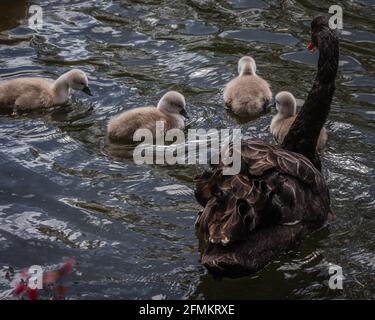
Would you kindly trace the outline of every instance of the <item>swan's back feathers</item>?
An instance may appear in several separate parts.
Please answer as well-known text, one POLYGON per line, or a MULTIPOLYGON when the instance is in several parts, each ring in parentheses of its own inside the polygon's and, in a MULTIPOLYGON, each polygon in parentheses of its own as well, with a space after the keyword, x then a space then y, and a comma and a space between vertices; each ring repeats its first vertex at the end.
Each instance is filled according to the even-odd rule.
POLYGON ((107 130, 109 138, 114 141, 128 140, 132 140, 135 132, 139 129, 147 129, 151 131, 154 137, 156 136, 156 124, 158 121, 163 122, 165 132, 166 131, 175 128, 183 128, 183 123, 181 124, 176 117, 163 113, 158 108, 151 106, 146 107, 141 107, 126 111, 116 116, 110 120, 107 126, 107 130))
POLYGON ((0 83, 0 107, 11 108, 15 105, 21 110, 30 108, 31 109, 39 107, 50 107, 53 103, 53 97, 50 90, 53 83, 52 80, 34 77, 28 78, 21 78, 5 81, 0 83))
POLYGON ((265 80, 258 76, 254 75, 246 75, 242 76, 239 76, 228 83, 224 90, 224 99, 225 105, 235 113, 240 115, 249 114, 257 114, 263 112, 265 108, 272 99, 272 93, 268 84, 265 80))
POLYGON ((328 190, 321 174, 308 159, 301 155, 265 143, 261 141, 245 140, 241 144, 242 154, 242 163, 241 172, 237 175, 231 176, 222 174, 223 164, 219 165, 211 171, 207 171, 195 178, 196 186, 195 196, 204 209, 197 221, 201 231, 211 243, 227 244, 244 238, 253 231, 269 225, 279 224, 310 223, 321 226, 326 219, 329 209, 329 199, 328 190))

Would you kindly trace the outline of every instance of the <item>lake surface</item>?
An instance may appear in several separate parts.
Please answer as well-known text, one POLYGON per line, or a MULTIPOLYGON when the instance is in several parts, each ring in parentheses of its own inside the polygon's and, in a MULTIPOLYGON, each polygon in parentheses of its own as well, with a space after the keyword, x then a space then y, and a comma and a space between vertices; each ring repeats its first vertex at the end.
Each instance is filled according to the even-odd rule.
POLYGON ((375 298, 375 151, 375 0, 336 1, 344 11, 344 29, 341 35, 341 59, 336 91, 327 125, 329 140, 323 159, 324 171, 331 191, 332 207, 338 218, 334 222, 310 236, 295 250, 278 258, 257 274, 236 279, 213 279, 200 264, 199 241, 194 224, 199 207, 193 196, 193 176, 204 168, 195 166, 136 166, 131 157, 121 157, 107 147, 104 129, 109 118, 136 105, 155 104, 166 90, 178 90, 186 96, 191 128, 241 128, 243 133, 271 141, 269 126, 274 111, 247 122, 240 121, 224 111, 222 97, 223 86, 236 74, 238 59, 243 55, 252 55, 257 62, 258 74, 269 81, 273 91, 290 90, 300 99, 305 99, 314 79, 317 56, 304 50, 309 38, 309 24, 313 16, 329 11, 327 1, 289 0, 284 8, 276 1, 249 0, 129 1, 104 0, 38 1, 7 0, 0 3, 0 79, 34 75, 55 78, 70 68, 80 68, 88 74, 93 97, 74 92, 70 105, 45 112, 0 117, 0 298, 9 299, 13 275, 32 265, 54 268, 70 256, 76 261, 75 270, 64 280, 69 289, 65 297, 71 299, 194 299, 233 298, 248 299, 375 298), (342 290, 330 290, 328 286, 328 269, 330 264, 341 266, 345 277, 342 290), (37 3, 43 8, 43 28, 37 32, 28 27, 28 7, 37 3))

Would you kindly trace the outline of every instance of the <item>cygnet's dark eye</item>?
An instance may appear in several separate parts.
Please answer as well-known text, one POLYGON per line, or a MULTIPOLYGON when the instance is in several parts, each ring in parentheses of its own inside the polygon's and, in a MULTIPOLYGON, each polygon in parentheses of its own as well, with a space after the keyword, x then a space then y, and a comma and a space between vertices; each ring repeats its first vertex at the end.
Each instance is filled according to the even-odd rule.
POLYGON ((184 106, 182 104, 175 102, 171 103, 172 106, 177 109, 184 109, 184 106))

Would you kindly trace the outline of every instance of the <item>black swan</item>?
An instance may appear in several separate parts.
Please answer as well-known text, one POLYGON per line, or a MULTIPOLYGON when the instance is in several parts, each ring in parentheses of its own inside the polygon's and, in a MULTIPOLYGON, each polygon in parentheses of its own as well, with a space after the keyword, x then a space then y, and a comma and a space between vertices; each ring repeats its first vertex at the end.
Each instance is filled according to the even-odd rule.
POLYGON ((335 90, 335 79, 337 72, 339 56, 339 45, 337 35, 328 25, 328 17, 315 17, 311 24, 311 47, 316 46, 319 50, 318 71, 311 90, 301 110, 284 140, 282 146, 274 146, 263 141, 250 139, 241 141, 241 173, 231 176, 222 174, 223 163, 195 178, 196 186, 195 195, 197 200, 204 208, 197 218, 197 224, 206 241, 201 260, 208 270, 215 274, 232 276, 256 272, 282 252, 289 249, 303 239, 306 235, 323 226, 331 214, 329 191, 321 172, 321 165, 316 149, 317 140, 329 113, 331 101, 335 90))

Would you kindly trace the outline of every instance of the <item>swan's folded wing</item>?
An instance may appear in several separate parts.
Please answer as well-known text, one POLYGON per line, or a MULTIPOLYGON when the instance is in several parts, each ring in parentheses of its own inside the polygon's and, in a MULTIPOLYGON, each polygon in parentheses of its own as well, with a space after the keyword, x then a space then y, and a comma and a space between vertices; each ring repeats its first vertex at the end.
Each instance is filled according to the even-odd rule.
POLYGON ((245 140, 242 144, 242 160, 248 167, 248 171, 250 175, 259 176, 263 175, 267 170, 274 169, 278 170, 278 171, 292 176, 310 186, 316 194, 327 191, 325 183, 322 175, 307 158, 300 154, 285 150, 280 147, 267 144, 262 141, 254 140, 245 140))
POLYGON ((241 149, 242 168, 241 173, 233 176, 224 176, 222 169, 223 165, 219 165, 211 171, 206 172, 196 178, 196 197, 201 205, 205 207, 198 220, 201 231, 210 242, 226 244, 240 239, 246 234, 260 228, 274 224, 292 225, 302 222, 324 221, 329 207, 329 200, 327 188, 319 171, 304 157, 261 142, 244 140, 241 149))

